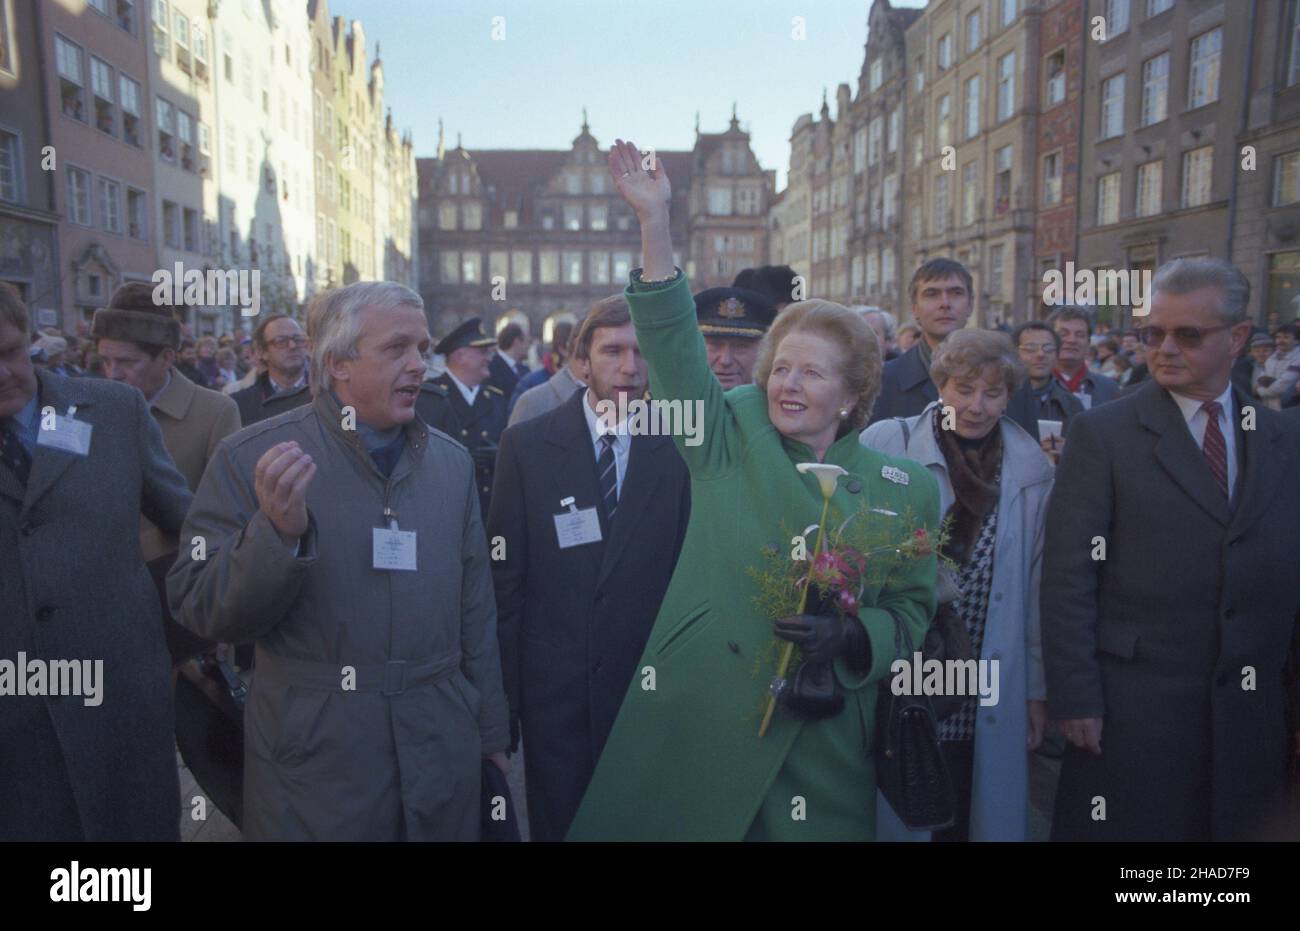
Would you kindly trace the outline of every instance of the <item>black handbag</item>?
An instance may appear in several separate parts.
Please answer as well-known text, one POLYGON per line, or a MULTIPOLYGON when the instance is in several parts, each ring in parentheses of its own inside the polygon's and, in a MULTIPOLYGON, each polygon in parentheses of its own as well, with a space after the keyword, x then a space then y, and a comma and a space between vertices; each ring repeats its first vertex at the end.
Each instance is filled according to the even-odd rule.
MULTIPOLYGON (((936 718, 929 698, 924 695, 895 695, 890 685, 892 676, 882 682, 877 700, 875 737, 873 750, 876 766, 877 786, 907 829, 914 831, 933 831, 951 827, 955 822, 956 800, 951 778, 938 740, 936 718)), ((896 618, 896 656, 911 664, 914 652, 910 636, 896 618)))

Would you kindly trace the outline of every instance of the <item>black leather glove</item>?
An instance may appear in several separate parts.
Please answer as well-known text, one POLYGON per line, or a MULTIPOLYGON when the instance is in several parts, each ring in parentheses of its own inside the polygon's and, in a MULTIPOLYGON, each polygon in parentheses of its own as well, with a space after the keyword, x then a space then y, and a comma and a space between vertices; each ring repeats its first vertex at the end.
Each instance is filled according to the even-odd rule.
POLYGON ((825 615, 801 614, 778 619, 774 625, 774 633, 778 638, 794 643, 799 647, 806 664, 828 666, 836 657, 843 656, 847 664, 856 671, 865 671, 870 668, 871 660, 870 642, 862 625, 855 620, 825 615))
POLYGON ((804 662, 796 670, 791 680, 784 680, 776 695, 778 703, 800 717, 815 720, 831 718, 840 713, 845 705, 844 696, 838 692, 832 667, 829 663, 816 664, 804 662))

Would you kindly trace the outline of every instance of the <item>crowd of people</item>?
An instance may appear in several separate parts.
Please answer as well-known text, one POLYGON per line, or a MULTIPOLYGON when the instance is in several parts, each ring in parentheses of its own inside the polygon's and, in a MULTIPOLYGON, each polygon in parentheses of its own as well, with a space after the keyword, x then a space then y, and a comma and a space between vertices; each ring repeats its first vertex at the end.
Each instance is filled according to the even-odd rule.
POLYGON ((1274 839, 1295 831, 1296 755, 1300 747, 1300 485, 1300 355, 1295 322, 1255 328, 1245 276, 1220 259, 1177 259, 1156 270, 1147 314, 1112 332, 1089 307, 1064 306, 1015 327, 973 328, 973 277, 959 261, 932 257, 911 276, 909 321, 882 307, 847 307, 808 296, 792 268, 764 266, 696 294, 672 257, 669 177, 621 140, 609 152, 610 177, 641 223, 643 266, 575 325, 558 324, 541 354, 516 323, 491 336, 472 318, 434 342, 419 295, 397 283, 359 282, 315 296, 305 320, 268 313, 247 337, 190 339, 173 308, 136 283, 118 288, 81 339, 33 332, 26 306, 0 285, 0 541, 0 656, 35 663, 104 659, 102 705, 0 685, 0 839, 177 840, 179 815, 171 667, 198 654, 243 677, 242 800, 233 813, 248 840, 472 840, 513 836, 503 779, 522 751, 532 840, 1027 840, 1034 754, 1061 757, 1051 835, 1056 841, 1274 839), (927 705, 946 815, 924 825, 889 796, 880 745, 889 737, 897 663, 938 640, 958 660, 993 669, 995 704, 961 691, 927 705), (790 553, 799 607, 773 610, 763 568, 811 533, 825 539, 833 512, 880 524, 909 515, 920 543, 886 570, 831 598, 828 552, 790 553), (699 407, 699 442, 637 429, 609 414, 640 398, 699 407))

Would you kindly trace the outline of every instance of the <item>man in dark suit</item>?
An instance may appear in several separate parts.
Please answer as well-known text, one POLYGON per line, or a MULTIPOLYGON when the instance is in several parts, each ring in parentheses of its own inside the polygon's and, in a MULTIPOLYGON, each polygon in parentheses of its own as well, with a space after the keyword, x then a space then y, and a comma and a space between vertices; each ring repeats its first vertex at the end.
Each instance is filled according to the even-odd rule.
POLYGON ((506 425, 506 395, 489 381, 490 372, 489 363, 495 341, 484 333, 479 318, 471 318, 463 323, 436 345, 435 352, 445 356, 447 371, 431 381, 445 390, 444 401, 426 397, 426 391, 419 396, 425 403, 416 411, 430 425, 446 433, 466 447, 474 458, 482 516, 488 513, 498 441, 506 425), (439 414, 433 411, 442 403, 446 409, 439 414))
POLYGON ((1057 365, 1053 375, 1077 397, 1086 409, 1111 401, 1119 394, 1119 384, 1107 376, 1090 370, 1087 364, 1088 352, 1093 326, 1093 314, 1086 309, 1068 304, 1053 312, 1046 321, 1056 332, 1060 340, 1057 365))
POLYGON ((922 337, 905 353, 884 365, 881 380, 881 389, 872 413, 871 422, 897 417, 910 417, 920 413, 927 406, 938 399, 938 390, 931 379, 929 370, 932 352, 948 334, 965 326, 973 309, 972 278, 964 264, 945 258, 936 258, 926 262, 914 273, 910 285, 912 314, 922 331, 922 337))
POLYGON ((180 814, 169 659, 163 635, 158 595, 143 560, 139 541, 141 513, 167 534, 178 535, 192 498, 184 480, 173 464, 143 395, 134 388, 103 379, 71 378, 34 370, 28 356, 29 313, 12 289, 0 282, 0 664, 0 756, 0 841, 177 841, 180 814), (47 670, 35 690, 32 670, 47 670), (63 687, 51 689, 58 669, 63 687))
POLYGON ((1057 474, 1057 488, 1048 513, 1041 590, 1042 633, 1050 715, 1069 740, 1056 797, 1054 839, 1195 841, 1258 838, 1278 829, 1284 805, 1299 658, 1300 576, 1295 570, 1300 544, 1300 487, 1293 479, 1300 460, 1300 429, 1232 387, 1229 372, 1252 327, 1245 317, 1250 285, 1236 268, 1219 260, 1181 259, 1160 268, 1154 279, 1151 312, 1142 329, 1152 379, 1133 394, 1076 416, 1057 474))
POLYGON ((253 339, 256 354, 265 368, 252 384, 231 395, 239 407, 242 426, 247 427, 294 408, 310 403, 311 397, 308 383, 306 337, 297 321, 285 314, 273 314, 264 318, 254 330, 253 339))
POLYGON ((1013 330, 1011 338, 1027 371, 1027 376, 1019 389, 1012 393, 1005 412, 1031 435, 1054 463, 1058 461, 1070 420, 1084 409, 1082 403, 1065 389, 1052 374, 1061 339, 1045 321, 1035 320, 1020 324, 1013 330), (1054 420, 1061 423, 1059 436, 1040 437, 1039 420, 1054 420))
POLYGON ((589 386, 550 412, 511 427, 503 435, 488 527, 489 538, 503 538, 505 558, 492 562, 504 677, 513 725, 522 727, 531 839, 560 841, 566 834, 630 684, 674 568, 689 517, 689 479, 671 436, 629 435, 624 425, 597 416, 597 404, 642 397, 648 375, 622 294, 599 302, 585 318, 576 344, 577 361, 589 375, 589 386))
POLYGON ((520 379, 531 370, 523 361, 528 352, 528 339, 519 324, 509 323, 498 333, 496 350, 491 357, 489 365, 490 374, 489 382, 501 390, 505 397, 509 399, 520 379))

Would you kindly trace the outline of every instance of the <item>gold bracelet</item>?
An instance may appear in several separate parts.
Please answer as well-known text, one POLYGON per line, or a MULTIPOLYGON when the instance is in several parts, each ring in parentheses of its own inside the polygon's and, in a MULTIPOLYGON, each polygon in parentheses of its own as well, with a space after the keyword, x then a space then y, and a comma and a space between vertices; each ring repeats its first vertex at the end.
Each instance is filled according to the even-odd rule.
POLYGON ((653 284, 662 283, 674 280, 678 277, 679 271, 674 265, 673 273, 669 277, 658 279, 649 279, 644 276, 644 269, 637 269, 637 277, 641 284, 653 284))

